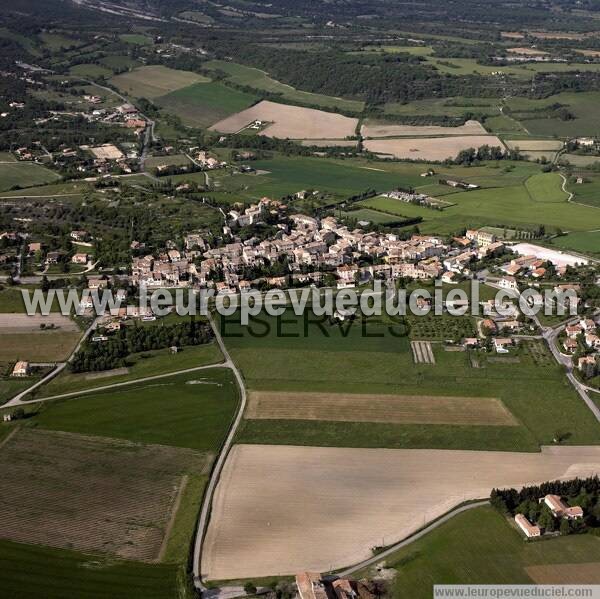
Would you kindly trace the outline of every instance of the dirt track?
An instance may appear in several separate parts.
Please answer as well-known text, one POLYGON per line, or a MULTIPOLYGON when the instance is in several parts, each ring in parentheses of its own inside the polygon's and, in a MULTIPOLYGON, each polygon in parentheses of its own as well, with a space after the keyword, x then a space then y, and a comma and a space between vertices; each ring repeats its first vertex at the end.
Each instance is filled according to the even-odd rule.
POLYGON ((537 454, 499 452, 363 449, 243 445, 234 447, 225 466, 216 493, 202 561, 202 570, 209 579, 229 579, 294 573, 305 570, 325 571, 356 563, 370 556, 372 547, 398 541, 465 500, 486 497, 494 486, 519 486, 563 477, 588 476, 600 472, 600 447, 550 447, 537 454))
POLYGON ((245 417, 251 419, 282 419, 393 423, 513 426, 519 423, 500 401, 493 398, 425 396, 371 395, 359 394, 251 391, 245 417))

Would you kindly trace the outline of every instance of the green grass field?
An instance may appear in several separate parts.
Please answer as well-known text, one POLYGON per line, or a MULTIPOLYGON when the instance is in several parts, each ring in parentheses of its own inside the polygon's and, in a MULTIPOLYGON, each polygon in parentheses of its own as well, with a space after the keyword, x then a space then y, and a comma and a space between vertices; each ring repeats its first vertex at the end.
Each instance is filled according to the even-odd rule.
POLYGON ((153 39, 145 35, 139 34, 121 34, 118 38, 127 43, 137 45, 150 45, 153 39))
POLYGON ((15 361, 19 359, 35 362, 53 362, 66 360, 75 347, 81 336, 81 332, 53 331, 47 331, 24 333, 0 333, 0 362, 15 361))
POLYGON ((530 229, 536 228, 540 224, 544 224, 548 230, 567 229, 573 231, 583 231, 600 227, 600 213, 588 207, 568 203, 560 187, 560 178, 556 173, 538 174, 527 182, 516 184, 516 181, 505 180, 506 186, 456 193, 451 195, 450 200, 454 205, 442 211, 437 211, 380 197, 363 201, 359 204, 366 208, 377 209, 408 217, 422 216, 424 222, 418 226, 422 232, 431 233, 450 234, 464 227, 503 226, 530 229))
POLYGON ((98 64, 87 64, 83 63, 74 66, 69 69, 69 73, 79 77, 95 79, 98 78, 111 76, 113 73, 112 69, 98 64))
POLYGON ((600 561, 600 538, 589 535, 574 535, 556 538, 533 543, 526 543, 518 532, 498 513, 490 507, 480 507, 459 515, 422 538, 385 559, 387 566, 396 569, 396 576, 391 584, 390 595, 396 599, 429 599, 432 595, 434 584, 530 584, 534 582, 527 573, 527 566, 542 565, 587 563, 600 561))
POLYGON ((258 69, 236 63, 219 60, 213 60, 204 64, 205 68, 212 70, 219 70, 227 73, 229 80, 238 85, 247 86, 270 93, 281 94, 284 99, 329 108, 337 108, 348 111, 359 112, 365 107, 363 102, 311 93, 295 89, 270 77, 267 73, 258 69))
POLYGON ((221 362, 223 358, 218 347, 214 342, 206 345, 190 346, 181 349, 176 355, 172 355, 169 349, 152 350, 138 354, 132 354, 127 358, 128 366, 128 374, 115 374, 108 376, 95 377, 93 373, 62 373, 46 385, 40 388, 36 397, 46 397, 59 394, 85 390, 116 383, 120 383, 142 378, 221 362))
POLYGON ((193 72, 173 69, 160 65, 148 65, 115 76, 109 81, 123 93, 138 97, 144 97, 152 99, 168 94, 176 90, 187 87, 198 82, 207 82, 208 78, 193 72))
POLYGON ((559 237, 552 240, 552 245, 565 250, 571 250, 585 254, 596 255, 600 255, 600 231, 588 232, 570 233, 564 236, 559 237))
POLYGON ((258 101, 258 97, 235 89, 218 82, 199 83, 178 90, 156 99, 156 103, 168 112, 180 117, 183 123, 188 126, 207 127, 232 114, 243 110, 258 101))
POLYGON ((29 162, 17 162, 13 164, 8 164, 4 163, 0 164, 0 191, 6 191, 16 187, 26 188, 45 184, 60 180, 60 176, 46 168, 37 164, 29 162))
MULTIPOLYGON (((434 345, 436 365, 414 364, 407 336, 394 336, 384 323, 368 323, 365 333, 384 337, 365 337, 358 322, 347 331, 337 325, 323 324, 324 331, 316 324, 305 325, 301 317, 286 314, 278 335, 276 318, 265 316, 249 330, 231 321, 225 321, 224 338, 233 358, 241 369, 248 389, 272 390, 414 395, 445 395, 500 398, 523 426, 491 431, 489 427, 447 427, 405 425, 332 423, 313 421, 246 421, 239 434, 240 442, 313 445, 384 447, 422 447, 535 451, 540 444, 550 444, 559 427, 569 433, 568 442, 573 444, 600 443, 600 427, 574 392, 560 369, 551 362, 548 366, 538 365, 527 352, 519 353, 517 363, 498 362, 479 357, 479 367, 473 367, 468 354, 463 352, 447 352, 434 345)), ((397 326, 393 331, 400 334, 403 329, 397 326)))
POLYGON ((137 61, 127 56, 121 55, 109 55, 101 59, 100 58, 100 63, 105 66, 112 70, 116 69, 131 68, 135 68, 141 64, 137 61))
POLYGON ((570 184, 567 189, 574 194, 573 201, 595 207, 600 209, 600 176, 596 174, 588 174, 586 172, 584 179, 586 181, 582 184, 570 184))
POLYGON ((142 599, 171 599, 176 596, 187 597, 186 582, 180 567, 173 565, 161 565, 122 561, 99 555, 87 555, 67 550, 27 545, 0 540, 0 582, 2 586, 2 593, 12 597, 33 598, 39 597, 41 592, 47 599, 63 599, 68 596, 81 596, 83 592, 86 597, 99 599, 105 597, 128 599, 137 598, 142 599))
POLYGON ((201 451, 217 452, 222 444, 238 402, 238 391, 232 375, 228 369, 217 368, 193 373, 183 374, 71 399, 31 406, 27 408, 36 414, 26 422, 34 426, 54 430, 123 439, 141 443, 147 443, 186 447, 201 451))
POLYGON ((0 379, 0 405, 6 402, 18 393, 34 383, 35 379, 30 378, 24 379, 12 379, 8 378, 4 379, 0 379))

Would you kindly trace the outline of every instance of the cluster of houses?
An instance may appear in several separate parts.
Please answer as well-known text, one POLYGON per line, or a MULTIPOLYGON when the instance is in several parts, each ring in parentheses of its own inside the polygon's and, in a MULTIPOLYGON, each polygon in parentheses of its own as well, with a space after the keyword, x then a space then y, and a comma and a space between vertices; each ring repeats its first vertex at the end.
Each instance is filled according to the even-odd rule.
POLYGON ((583 377, 587 379, 595 376, 599 372, 600 358, 600 337, 598 334, 598 326, 594 319, 586 318, 574 323, 566 325, 564 331, 565 336, 562 342, 562 346, 565 353, 572 355, 577 353, 582 349, 587 355, 577 357, 576 365, 583 377))
MULTIPOLYGON (((564 503, 561 497, 557 495, 549 494, 539 500, 540 502, 545 504, 550 510, 554 518, 569 520, 581 520, 584 516, 584 510, 579 506, 569 506, 564 503)), ((517 525, 527 538, 537 538, 542 536, 542 529, 537 525, 530 522, 527 517, 522 514, 517 514, 514 519, 517 525)))
POLYGON ((366 580, 362 580, 356 581, 345 578, 337 578, 330 580, 324 579, 320 573, 310 572, 304 572, 299 574, 295 577, 298 594, 299 599, 374 599, 376 595, 373 592, 372 585, 366 580))

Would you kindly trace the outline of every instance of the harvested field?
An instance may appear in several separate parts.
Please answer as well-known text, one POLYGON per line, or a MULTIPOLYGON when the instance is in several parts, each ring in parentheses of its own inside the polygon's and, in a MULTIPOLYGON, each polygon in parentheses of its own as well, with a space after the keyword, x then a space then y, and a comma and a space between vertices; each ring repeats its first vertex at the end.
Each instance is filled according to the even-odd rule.
POLYGON ((518 32, 501 32, 501 37, 508 39, 522 39, 526 36, 522 33, 518 32))
POLYGON ((588 57, 593 57, 595 58, 600 57, 600 51, 595 50, 581 49, 575 49, 575 53, 576 52, 588 57))
POLYGON ((581 563, 579 564, 567 563, 565 564, 559 564, 530 566, 525 568, 526 572, 533 580, 537 584, 545 585, 554 584, 600 584, 600 563, 581 563))
POLYGON ((582 40, 586 38, 586 34, 573 32, 552 32, 534 31, 530 31, 528 35, 541 39, 557 39, 578 40, 582 40))
POLYGON ((472 120, 468 120, 461 126, 454 127, 432 126, 400 125, 396 125, 388 123, 366 122, 361 128, 361 136, 368 138, 393 137, 412 137, 442 135, 487 135, 485 128, 478 121, 472 120))
POLYGON ((0 362, 12 362, 18 359, 27 360, 33 362, 55 362, 65 360, 72 352, 81 336, 81 332, 67 332, 60 330, 48 330, 36 332, 29 331, 22 331, 18 333, 6 333, 0 330, 0 362))
POLYGON ((466 500, 488 496, 493 487, 516 487, 564 477, 589 476, 600 472, 600 447, 544 447, 541 453, 525 453, 472 451, 361 449, 250 445, 236 445, 229 456, 216 492, 202 560, 202 572, 211 579, 230 579, 289 574, 307 570, 326 571, 356 563, 371 556, 373 547, 396 542, 466 500))
POLYGON ((538 140, 523 139, 519 140, 506 140, 505 143, 510 149, 514 149, 519 148, 522 152, 533 151, 555 151, 559 150, 563 147, 563 143, 558 140, 538 140))
POLYGON ((356 147, 357 142, 352 140, 339 140, 311 139, 309 140, 300 140, 300 144, 304 146, 333 147, 356 147))
POLYGON ((435 364, 435 357, 432 350, 431 343, 427 341, 411 341, 411 348, 413 355, 413 359, 416 364, 424 363, 425 364, 435 364))
POLYGON ((517 47, 515 48, 511 48, 507 49, 507 52, 526 56, 543 56, 548 55, 548 52, 527 47, 517 47))
POLYGON ((160 65, 154 65, 140 67, 113 77, 110 82, 123 92, 137 97, 156 98, 168 94, 176 90, 201 82, 209 82, 208 78, 193 72, 173 69, 160 65))
POLYGON ((468 397, 377 395, 330 393, 314 393, 259 391, 251 391, 245 417, 249 419, 314 420, 349 422, 371 422, 413 424, 443 424, 464 425, 517 426, 518 422, 499 399, 468 397))
POLYGON ((79 332, 79 328, 75 322, 66 316, 59 314, 49 314, 47 317, 40 314, 30 316, 26 314, 0 314, 0 331, 4 334, 27 334, 33 332, 40 332, 40 325, 56 329, 65 332, 79 332))
POLYGON ((157 558, 183 474, 188 471, 200 474, 207 471, 210 455, 191 450, 154 445, 143 446, 125 441, 24 428, 11 438, 0 450, 0 469, 3 474, 3 484, 0 488, 0 537, 14 541, 87 551, 107 552, 127 559, 152 560, 157 558))
POLYGON ((411 138, 376 140, 368 140, 364 142, 364 147, 371 152, 382 155, 389 155, 397 158, 430 161, 440 161, 456 157, 460 151, 470 148, 478 148, 484 145, 504 147, 502 143, 498 137, 489 135, 462 136, 429 138, 411 138))
POLYGON ((334 113, 313 109, 275 103, 268 101, 262 101, 254 106, 216 123, 210 129, 225 133, 236 133, 257 120, 270 123, 260 134, 270 137, 297 139, 342 139, 355 134, 355 130, 358 120, 334 113))

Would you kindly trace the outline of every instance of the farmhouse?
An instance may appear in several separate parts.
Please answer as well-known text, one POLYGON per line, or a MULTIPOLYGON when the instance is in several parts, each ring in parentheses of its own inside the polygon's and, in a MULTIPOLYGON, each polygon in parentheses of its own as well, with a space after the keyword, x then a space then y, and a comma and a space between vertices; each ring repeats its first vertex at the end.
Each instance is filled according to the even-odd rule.
POLYGON ((578 368, 582 373, 584 377, 589 378, 593 377, 596 373, 597 365, 596 356, 585 356, 578 359, 578 368))
POLYGON ((579 506, 569 507, 562 501, 561 496, 549 494, 544 497, 543 501, 550 509, 553 515, 558 518, 564 518, 570 520, 575 520, 580 519, 584 516, 583 509, 579 506))
POLYGON ((328 596, 324 582, 321 580, 321 576, 319 573, 305 572, 300 574, 296 575, 296 583, 300 599, 328 599, 328 596))
POLYGON ((510 338, 501 338, 497 337, 493 339, 493 342, 496 353, 508 353, 508 347, 513 346, 513 340, 510 338))
POLYGON ((531 524, 527 518, 522 514, 517 514, 515 517, 515 521, 516 523, 526 536, 528 538, 533 538, 541 536, 541 532, 539 527, 531 524))
POLYGON ((18 361, 15 365, 12 372, 12 377, 24 377, 28 376, 30 368, 29 367, 29 363, 25 361, 18 361))
POLYGON ((75 264, 85 264, 87 263, 88 255, 85 253, 75 253, 71 259, 71 262, 75 264))

